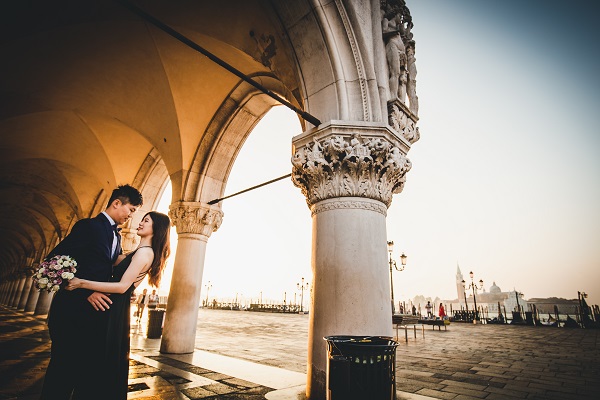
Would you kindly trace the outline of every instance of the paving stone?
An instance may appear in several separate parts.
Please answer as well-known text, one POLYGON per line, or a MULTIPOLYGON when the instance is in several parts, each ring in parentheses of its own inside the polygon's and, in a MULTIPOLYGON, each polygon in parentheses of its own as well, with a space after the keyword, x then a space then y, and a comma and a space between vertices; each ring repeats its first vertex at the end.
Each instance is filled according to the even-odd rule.
POLYGON ((207 390, 215 393, 220 395, 222 394, 226 394, 239 391, 236 387, 227 385, 222 383, 217 383, 209 385, 208 385, 202 387, 207 390))
POLYGON ((429 389, 422 389, 418 391, 415 393, 421 395, 431 397, 439 399, 455 399, 458 395, 454 393, 442 392, 438 391, 429 389))
POLYGON ((215 397, 217 394, 214 392, 207 390, 203 387, 193 387, 195 388, 183 389, 181 391, 182 393, 192 400, 201 399, 206 399, 215 397))
POLYGON ((448 392, 463 395, 470 396, 474 398, 485 398, 489 393, 485 392, 481 390, 474 390, 461 387, 454 385, 450 385, 445 387, 441 390, 444 392, 448 392))
POLYGON ((228 379, 222 380, 222 382, 232 386, 234 386, 239 389, 246 389, 253 388, 261 386, 260 385, 237 378, 230 378, 232 379, 228 379))

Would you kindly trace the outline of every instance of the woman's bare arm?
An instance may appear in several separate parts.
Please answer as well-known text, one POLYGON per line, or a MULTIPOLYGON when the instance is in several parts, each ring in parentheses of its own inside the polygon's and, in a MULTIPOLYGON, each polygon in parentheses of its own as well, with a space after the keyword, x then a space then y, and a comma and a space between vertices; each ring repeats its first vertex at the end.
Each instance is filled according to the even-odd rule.
POLYGON ((119 282, 102 282, 87 280, 76 278, 71 279, 66 287, 67 290, 72 290, 80 288, 92 290, 100 292, 123 294, 135 281, 142 271, 147 270, 153 261, 153 250, 150 248, 140 248, 134 255, 130 264, 122 278, 119 282))

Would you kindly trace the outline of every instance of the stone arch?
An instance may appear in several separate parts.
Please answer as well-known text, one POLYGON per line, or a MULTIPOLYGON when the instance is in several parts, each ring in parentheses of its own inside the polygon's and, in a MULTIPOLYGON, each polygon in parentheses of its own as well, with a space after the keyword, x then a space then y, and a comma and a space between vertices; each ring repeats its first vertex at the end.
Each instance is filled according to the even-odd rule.
MULTIPOLYGON (((227 178, 232 168, 236 158, 244 142, 261 118, 274 106, 278 104, 275 100, 247 84, 243 83, 235 88, 224 101, 209 125, 198 148, 185 188, 184 200, 206 203, 223 195, 226 187, 227 178)), ((261 83, 270 90, 281 94, 285 89, 279 81, 267 76, 261 78, 261 83)))
MULTIPOLYGON (((162 342, 168 352, 188 352, 196 328, 177 321, 193 319, 197 311, 205 247, 211 233, 222 223, 220 206, 206 204, 224 193, 233 162, 250 131, 276 101, 201 55, 115 2, 78 2, 55 0, 50 7, 43 2, 31 2, 7 11, 7 24, 0 27, 3 55, 12 62, 0 64, 0 133, 4 145, 0 150, 0 194, 10 194, 14 187, 24 187, 31 194, 26 205, 45 234, 39 238, 35 230, 23 227, 29 220, 11 215, 12 197, 0 210, 0 235, 0 251, 7 258, 0 261, 0 276, 19 268, 33 252, 41 253, 63 238, 76 220, 99 213, 115 185, 130 182, 141 189, 147 202, 142 211, 154 208, 168 177, 174 185, 171 212, 180 236, 177 266, 179 270, 178 294, 171 299, 162 342)), ((360 190, 352 191, 353 199, 340 201, 346 192, 325 193, 325 204, 308 204, 322 232, 338 220, 352 219, 369 223, 376 235, 359 239, 358 224, 343 226, 335 232, 358 232, 351 247, 344 237, 335 236, 319 245, 319 251, 350 249, 365 257, 365 265, 353 265, 359 277, 366 269, 373 284, 373 312, 354 313, 373 317, 375 324, 363 321, 374 335, 388 332, 389 310, 379 304, 386 296, 386 278, 379 265, 385 265, 385 208, 401 187, 410 164, 404 156, 419 134, 406 118, 405 104, 396 104, 393 128, 388 125, 388 72, 383 50, 380 1, 325 0, 197 2, 160 2, 140 0, 135 3, 227 63, 322 122, 316 127, 301 121, 304 132, 294 142, 294 183, 319 183, 319 178, 309 174, 316 165, 340 166, 332 156, 350 160, 343 168, 359 159, 374 179, 355 186, 370 185, 373 192, 366 202, 360 190), (389 170, 396 170, 393 185, 379 181, 389 170), (384 197, 378 187, 390 188, 384 197)), ((319 359, 309 367, 309 398, 320 399, 324 394, 322 338, 332 327, 317 321, 312 359, 319 359)), ((322 282, 335 287, 344 275, 344 263, 353 264, 359 257, 337 258, 336 252, 326 270, 336 272, 322 282)), ((349 293, 358 286, 357 278, 347 277, 345 288, 336 287, 339 293, 349 293)), ((334 305, 342 310, 351 301, 343 297, 334 305)), ((353 330, 342 320, 335 328, 353 330)), ((314 267, 322 274, 322 263, 314 267)))

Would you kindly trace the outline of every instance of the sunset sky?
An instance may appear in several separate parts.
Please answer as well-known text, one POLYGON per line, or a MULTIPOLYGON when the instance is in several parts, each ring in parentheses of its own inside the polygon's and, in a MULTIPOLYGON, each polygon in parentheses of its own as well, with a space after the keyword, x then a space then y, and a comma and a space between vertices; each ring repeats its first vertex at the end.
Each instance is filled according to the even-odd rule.
MULTIPOLYGON (((588 303, 600 304, 600 81, 598 74, 600 59, 598 8, 593 1, 545 1, 408 0, 413 19, 418 73, 417 79, 421 140, 414 144, 408 155, 413 164, 403 193, 395 195, 387 217, 388 239, 395 242, 394 258, 405 252, 409 261, 405 271, 394 273, 395 300, 407 300, 417 295, 456 299, 455 276, 458 264, 466 278, 472 269, 476 280, 483 279, 487 291, 494 281, 503 291, 520 290, 525 298, 554 296, 575 299, 579 290, 589 294, 588 303)), ((223 202, 224 224, 209 240, 204 272, 203 299, 210 280, 209 297, 257 299, 262 291, 263 299, 292 301, 302 276, 310 282, 311 216, 302 193, 287 179, 223 202)), ((227 195, 291 172, 291 138, 301 132, 297 117, 285 107, 276 107, 261 121, 243 148, 231 174, 227 190, 227 195)), ((168 292, 168 281, 160 289, 168 292)))

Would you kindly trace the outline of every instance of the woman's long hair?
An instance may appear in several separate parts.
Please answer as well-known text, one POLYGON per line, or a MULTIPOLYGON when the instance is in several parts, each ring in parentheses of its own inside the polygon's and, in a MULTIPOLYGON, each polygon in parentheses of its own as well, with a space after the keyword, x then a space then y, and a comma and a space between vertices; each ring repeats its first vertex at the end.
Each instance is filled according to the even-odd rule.
POLYGON ((154 211, 149 211, 144 217, 148 216, 152 219, 153 235, 151 244, 154 254, 154 258, 148 272, 148 280, 150 285, 155 287, 159 286, 166 263, 166 260, 170 254, 170 233, 171 221, 167 215, 154 211))

